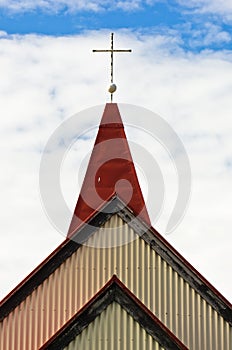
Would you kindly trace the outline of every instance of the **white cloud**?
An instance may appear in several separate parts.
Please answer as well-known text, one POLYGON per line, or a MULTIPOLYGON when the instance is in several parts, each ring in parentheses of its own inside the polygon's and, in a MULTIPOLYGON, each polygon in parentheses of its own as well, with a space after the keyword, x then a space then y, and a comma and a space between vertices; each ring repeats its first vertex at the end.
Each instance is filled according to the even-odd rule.
MULTIPOLYGON (((61 121, 79 111, 91 106, 105 103, 109 98, 106 91, 109 79, 109 56, 105 54, 93 54, 92 49, 108 46, 108 31, 99 31, 71 37, 51 37, 31 35, 21 36, 5 36, 0 39, 0 110, 1 116, 0 147, 1 173, 0 183, 1 189, 1 240, 0 249, 1 289, 2 297, 8 291, 38 264, 63 238, 50 224, 41 207, 38 185, 38 177, 41 152, 48 138, 61 121)), ((167 120, 183 140, 191 161, 193 179, 191 204, 182 223, 174 233, 167 237, 183 254, 195 266, 226 296, 231 299, 232 285, 228 278, 231 272, 231 264, 228 258, 232 240, 230 232, 232 199, 231 172, 228 161, 231 157, 232 144, 231 129, 231 115, 232 103, 231 96, 232 56, 231 52, 223 52, 204 51, 200 53, 186 53, 178 46, 180 38, 169 35, 139 35, 128 30, 115 33, 115 47, 133 48, 132 54, 117 54, 116 59, 115 75, 118 89, 115 97, 118 102, 140 105, 157 112, 167 120)), ((70 157, 62 182, 69 205, 73 206, 77 198, 77 170, 80 154, 73 153, 70 157)), ((169 166, 161 160, 161 167, 167 178, 168 194, 167 203, 173 200, 172 192, 177 183, 169 175, 169 166)), ((101 115, 97 115, 90 119, 80 119, 76 130, 77 134, 99 121, 101 115)), ((168 213, 168 209, 161 218, 158 228, 162 231, 168 213)), ((151 145, 150 149, 155 149, 155 145, 151 145)))
POLYGON ((1 7, 13 12, 25 12, 40 9, 51 12, 56 12, 60 10, 65 10, 73 12, 80 11, 91 11, 96 12, 104 10, 113 9, 121 9, 127 11, 131 11, 140 9, 146 4, 151 5, 155 3, 155 0, 149 0, 145 1, 139 0, 123 0, 125 1, 117 0, 112 1, 108 0, 92 0, 88 1, 80 0, 0 0, 0 7, 1 7))
MULTIPOLYGON (((86 11, 90 11, 97 12, 105 10, 111 10, 120 9, 124 11, 134 11, 143 9, 145 5, 152 6, 163 0, 116 0, 112 1, 108 0, 92 0, 88 1, 80 0, 0 0, 0 7, 11 12, 24 12, 33 11, 38 9, 55 13, 61 10, 64 10, 69 12, 86 11)), ((222 15, 226 19, 232 20, 232 5, 231 0, 190 0, 186 2, 185 0, 176 0, 176 3, 181 5, 185 8, 188 8, 197 13, 211 13, 217 15, 222 15)))
POLYGON ((130 0, 126 1, 116 1, 116 7, 125 11, 137 10, 141 9, 141 8, 143 4, 144 3, 140 0, 130 0))
POLYGON ((0 31, 0 36, 1 38, 6 37, 7 37, 7 32, 3 31, 0 31))
POLYGON ((190 47, 207 47, 211 45, 223 45, 227 43, 231 42, 232 38, 229 32, 226 31, 221 28, 221 26, 208 22, 206 22, 202 27, 198 28, 194 27, 189 29, 187 28, 186 32, 190 34, 188 40, 190 47))
POLYGON ((225 19, 227 19, 231 20, 232 18, 232 4, 231 0, 190 0, 187 2, 184 0, 177 0, 177 2, 185 7, 193 8, 196 12, 201 13, 212 13, 218 15, 223 15, 225 19))

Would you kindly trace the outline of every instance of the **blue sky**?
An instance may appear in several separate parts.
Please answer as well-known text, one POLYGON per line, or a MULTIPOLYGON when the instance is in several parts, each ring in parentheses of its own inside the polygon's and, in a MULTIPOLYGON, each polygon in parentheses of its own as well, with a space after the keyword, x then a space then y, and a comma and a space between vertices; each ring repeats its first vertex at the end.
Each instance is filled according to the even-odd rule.
POLYGON ((10 33, 25 33, 32 32, 55 35, 79 33, 81 30, 88 29, 111 28, 125 28, 129 27, 134 28, 147 28, 159 25, 164 26, 171 26, 180 23, 184 23, 187 18, 181 14, 178 8, 162 3, 158 3, 154 6, 143 5, 140 9, 125 10, 121 9, 103 9, 98 11, 88 10, 67 11, 67 9, 61 9, 54 13, 51 11, 45 11, 41 8, 33 11, 22 11, 16 13, 2 10, 1 19, 1 27, 10 33))
MULTIPOLYGON (((115 47, 132 49, 132 53, 115 55, 115 76, 118 89, 115 95, 115 101, 145 107, 163 117, 182 139, 189 157, 192 173, 192 194, 190 203, 183 220, 174 233, 165 237, 211 282, 228 298, 232 299, 232 281, 227 279, 231 272, 231 248, 232 244, 231 225, 232 191, 232 124, 231 120, 232 100, 232 0, 149 0, 145 1, 137 0, 114 1, 106 0, 0 0, 0 113, 1 117, 0 140, 0 188, 2 203, 6 203, 0 213, 2 233, 0 237, 0 292, 2 297, 14 287, 55 248, 65 238, 50 223, 42 208, 38 184, 41 153, 49 138, 62 121, 80 111, 109 101, 108 90, 110 64, 108 55, 92 53, 92 49, 105 48, 110 45, 110 32, 115 31, 115 47), (9 255, 9 245, 13 253, 9 255)), ((89 144, 70 152, 62 167, 61 185, 64 197, 72 213, 80 190, 76 187, 77 172, 82 160, 91 149, 94 140, 89 144)), ((177 191, 176 173, 160 149, 154 156, 163 172, 167 197, 160 219, 155 225, 162 235, 177 191)), ((80 118, 76 132, 82 134, 87 129, 99 123, 100 115, 90 119, 80 118)), ((135 137, 132 131, 131 139, 138 142, 143 137, 135 137)), ((156 145, 148 144, 147 150, 156 150, 156 145)), ((71 213, 64 224, 68 227, 71 217, 71 213)))
POLYGON ((159 33, 170 32, 174 36, 178 36, 180 41, 179 44, 184 50, 197 51, 204 49, 221 50, 232 49, 232 43, 231 32, 232 24, 232 7, 227 0, 223 0, 219 1, 215 0, 192 0, 187 2, 179 0, 135 1, 126 0, 124 1, 101 1, 97 0, 89 1, 85 3, 81 1, 50 0, 44 1, 21 0, 17 1, 11 0, 9 1, 2 1, 0 5, 0 29, 10 34, 22 34, 33 33, 60 36, 58 35, 68 35, 79 34, 86 30, 97 30, 105 28, 110 30, 123 29, 138 30, 144 33, 159 33))

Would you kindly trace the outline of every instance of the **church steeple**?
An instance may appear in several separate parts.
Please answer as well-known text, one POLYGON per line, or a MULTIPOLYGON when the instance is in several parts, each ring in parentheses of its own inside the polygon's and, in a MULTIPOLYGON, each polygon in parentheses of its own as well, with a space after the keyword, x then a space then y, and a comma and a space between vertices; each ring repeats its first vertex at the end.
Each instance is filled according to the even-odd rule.
MULTIPOLYGON (((150 221, 138 180, 118 107, 116 103, 108 103, 105 107, 98 133, 68 233, 67 238, 9 294, 0 303, 0 349, 9 350, 50 350, 79 349, 92 350, 93 348, 150 350, 154 349, 179 350, 222 350, 232 350, 232 305, 182 256, 150 225, 150 221)), ((111 53, 111 68, 113 68, 113 53, 125 50, 113 50, 113 35, 111 50, 99 50, 111 53)), ((57 203, 53 201, 55 210, 57 203)))
POLYGON ((77 229, 102 207, 105 203, 115 195, 119 197, 134 213, 137 216, 147 224, 150 225, 150 221, 141 190, 136 173, 135 168, 125 133, 123 124, 118 107, 115 102, 106 104, 95 143, 80 193, 68 233, 68 237, 71 237, 77 229))

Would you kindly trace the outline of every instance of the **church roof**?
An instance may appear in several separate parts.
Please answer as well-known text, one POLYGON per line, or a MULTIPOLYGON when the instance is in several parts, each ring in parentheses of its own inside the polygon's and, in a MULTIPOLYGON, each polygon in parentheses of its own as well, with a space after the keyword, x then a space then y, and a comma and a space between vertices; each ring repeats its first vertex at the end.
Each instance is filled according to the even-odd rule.
POLYGON ((115 301, 125 309, 129 315, 133 317, 159 344, 167 350, 187 350, 187 347, 141 302, 118 278, 115 274, 96 295, 86 304, 51 338, 38 350, 59 350, 63 349, 92 322, 99 315, 106 309, 108 305, 115 301))
MULTIPOLYGON (((140 237, 139 242, 145 242, 152 254, 158 256, 165 264, 154 264, 150 280, 151 293, 156 293, 156 289, 162 287, 157 285, 154 276, 162 276, 158 280, 160 284, 165 283, 162 279, 167 278, 170 269, 174 271, 172 291, 174 298, 178 297, 182 298, 181 303, 185 303, 188 298, 193 297, 192 312, 196 318, 202 317, 202 310, 195 312, 195 303, 205 308, 206 302, 216 311, 213 317, 217 318, 219 314, 227 322, 232 326, 232 305, 185 259, 151 226, 149 218, 137 177, 117 105, 112 103, 106 105, 95 144, 78 201, 74 213, 67 237, 61 245, 54 251, 26 278, 8 295, 0 303, 0 322, 23 301, 36 290, 36 294, 42 283, 60 267, 64 266, 75 254, 81 252, 84 243, 96 233, 107 222, 117 216, 140 237), (173 287, 175 283, 183 286, 186 281, 185 287, 178 291, 173 287), (186 288, 185 300, 180 294, 186 288), (199 297, 203 298, 203 305, 199 301, 199 297), (188 294, 191 287, 194 293, 188 294), (181 281, 175 282, 180 277, 181 281), (195 300, 195 290, 197 295, 195 300)), ((127 307, 129 298, 136 310, 136 315, 140 320, 142 327, 157 335, 157 328, 162 339, 166 338, 174 342, 171 332, 166 330, 165 326, 152 313, 147 311, 143 304, 115 277, 80 311, 73 312, 74 317, 58 332, 53 340, 62 339, 65 330, 65 334, 69 334, 70 324, 75 328, 76 320, 80 321, 90 304, 95 305, 93 311, 101 312, 96 303, 109 291, 126 310, 132 312, 127 307), (151 317, 153 326, 149 328, 144 322, 151 317)), ((140 253, 137 249, 125 270, 130 271, 128 266, 133 267, 134 261, 140 253)), ((146 262, 147 272, 151 267, 150 262, 146 262)), ((164 288, 168 289, 171 285, 170 280, 164 288)), ((183 316, 190 317, 189 309, 183 316)), ((56 301, 60 299, 60 295, 56 293, 56 301)), ((63 309, 59 312, 64 314, 68 310, 63 309)), ((180 342, 174 343, 178 346, 182 346, 180 342)), ((29 308, 29 313, 32 314, 33 309, 29 308)), ((38 317, 43 318, 43 311, 38 317)), ((19 308, 19 314, 24 312, 19 308)), ((74 269, 78 269, 77 262, 74 269)), ((134 270, 138 271, 137 264, 134 270)), ((143 255, 147 252, 144 248, 143 255)), ((99 286, 94 292, 99 291, 99 286)), ((107 299, 108 304, 112 299, 107 299)), ((179 317, 178 312, 175 317, 179 317)))
POLYGON ((5 317, 52 273, 86 241, 95 232, 97 228, 101 226, 115 214, 119 215, 123 220, 129 224, 140 237, 144 240, 185 280, 228 322, 232 325, 232 304, 216 289, 174 248, 154 228, 150 227, 139 218, 135 216, 132 210, 122 202, 120 198, 114 195, 109 202, 104 205, 99 212, 90 217, 88 221, 88 225, 80 227, 72 238, 72 241, 68 238, 55 250, 30 274, 10 293, 0 302, 0 321, 5 317))
POLYGON ((107 103, 105 108, 100 125, 99 130, 88 166, 79 197, 75 208, 68 234, 68 238, 72 236, 80 225, 87 221, 89 217, 101 207, 112 195, 117 194, 133 211, 137 215, 150 226, 150 221, 136 173, 135 168, 130 151, 118 107, 116 103, 107 103))

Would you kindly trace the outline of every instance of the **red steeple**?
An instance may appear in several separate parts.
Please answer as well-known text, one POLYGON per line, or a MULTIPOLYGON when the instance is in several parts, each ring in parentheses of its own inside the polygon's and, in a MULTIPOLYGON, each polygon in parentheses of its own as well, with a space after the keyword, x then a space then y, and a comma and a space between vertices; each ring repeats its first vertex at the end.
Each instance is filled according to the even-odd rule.
POLYGON ((74 213, 68 233, 68 237, 71 237, 72 235, 83 222, 85 222, 115 194, 137 215, 150 226, 150 221, 139 184, 131 154, 129 148, 120 114, 116 102, 106 104, 95 143, 81 190, 74 213))

